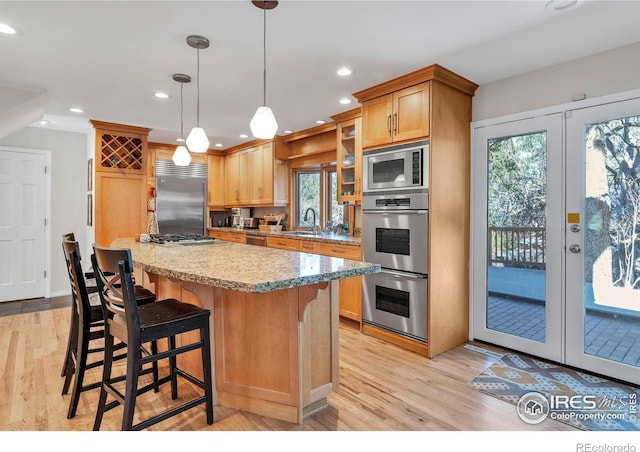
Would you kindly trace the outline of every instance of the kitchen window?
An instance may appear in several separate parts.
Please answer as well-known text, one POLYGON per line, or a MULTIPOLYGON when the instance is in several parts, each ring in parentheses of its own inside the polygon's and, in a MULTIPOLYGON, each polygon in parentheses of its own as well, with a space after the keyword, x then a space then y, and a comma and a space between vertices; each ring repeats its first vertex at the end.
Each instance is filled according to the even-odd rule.
POLYGON ((313 217, 310 212, 305 222, 304 218, 308 208, 312 208, 316 214, 316 224, 325 229, 328 220, 340 225, 343 221, 343 206, 337 202, 337 173, 334 165, 323 165, 318 167, 308 168, 301 168, 294 171, 294 215, 292 229, 313 227, 313 217))

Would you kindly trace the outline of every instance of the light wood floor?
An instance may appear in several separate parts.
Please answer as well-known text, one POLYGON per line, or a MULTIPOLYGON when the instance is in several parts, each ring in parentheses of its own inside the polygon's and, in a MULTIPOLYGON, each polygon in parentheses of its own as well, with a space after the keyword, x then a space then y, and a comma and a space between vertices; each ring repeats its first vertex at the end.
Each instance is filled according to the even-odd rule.
MULTIPOLYGON (((340 389, 329 397, 329 407, 307 419, 301 426, 222 407, 215 407, 215 423, 209 427, 206 423, 204 409, 200 406, 156 425, 149 430, 183 431, 204 430, 235 431, 279 431, 302 430, 327 431, 476 431, 575 430, 567 425, 548 419, 538 425, 527 425, 518 418, 514 406, 468 387, 466 383, 497 359, 460 346, 432 359, 425 358, 374 338, 361 334, 349 325, 340 325, 340 389)), ((66 308, 0 317, 0 431, 84 431, 92 429, 98 390, 82 393, 77 416, 71 420, 66 419, 69 396, 60 394, 63 380, 60 373, 68 332, 69 310, 66 308)), ((138 399, 137 412, 142 418, 160 411, 174 402, 170 399, 169 388, 165 387, 159 394, 148 393, 138 399)), ((103 421, 102 430, 119 430, 121 411, 119 406, 107 413, 103 421)), ((194 393, 189 383, 182 383, 180 397, 185 399, 194 393)), ((99 379, 99 370, 93 370, 88 378, 99 379)))

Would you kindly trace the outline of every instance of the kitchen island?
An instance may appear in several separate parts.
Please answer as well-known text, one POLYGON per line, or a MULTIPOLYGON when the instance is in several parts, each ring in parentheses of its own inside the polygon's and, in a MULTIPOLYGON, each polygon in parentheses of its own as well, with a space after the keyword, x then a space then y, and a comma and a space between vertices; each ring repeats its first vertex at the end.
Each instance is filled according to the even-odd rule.
MULTIPOLYGON (((210 242, 189 245, 141 243, 131 239, 116 239, 111 246, 131 249, 138 283, 155 292, 158 299, 174 298, 210 309, 212 313, 210 323, 213 345, 212 373, 214 377, 214 404, 301 424, 305 417, 327 406, 326 396, 338 388, 338 279, 381 271, 377 264, 215 240, 210 242)), ((187 354, 179 364, 192 372, 201 375, 198 356, 187 354)), ((177 342, 190 342, 199 338, 183 335, 177 342)))

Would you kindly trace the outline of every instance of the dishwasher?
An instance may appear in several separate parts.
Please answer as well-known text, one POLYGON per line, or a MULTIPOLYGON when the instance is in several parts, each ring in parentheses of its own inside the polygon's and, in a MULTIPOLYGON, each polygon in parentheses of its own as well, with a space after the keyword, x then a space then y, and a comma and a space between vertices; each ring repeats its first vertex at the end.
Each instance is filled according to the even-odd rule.
POLYGON ((248 244, 258 246, 266 246, 266 236, 254 235, 247 234, 246 237, 246 244, 248 244))

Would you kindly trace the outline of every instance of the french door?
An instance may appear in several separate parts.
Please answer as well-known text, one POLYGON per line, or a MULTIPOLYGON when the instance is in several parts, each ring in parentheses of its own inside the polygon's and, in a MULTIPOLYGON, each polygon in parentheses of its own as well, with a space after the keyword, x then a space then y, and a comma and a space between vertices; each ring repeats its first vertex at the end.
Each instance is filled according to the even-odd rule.
POLYGON ((472 236, 472 305, 473 313, 472 336, 477 339, 640 385, 640 98, 575 108, 542 116, 474 128, 474 198, 472 236))
POLYGON ((566 197, 567 221, 566 285, 567 335, 566 362, 570 365, 640 384, 640 98, 570 111, 566 114, 567 148, 567 170, 566 197))
POLYGON ((557 361, 562 360, 562 288, 561 284, 562 262, 562 198, 558 195, 562 189, 562 117, 560 113, 474 129, 473 236, 472 289, 473 311, 473 334, 475 338, 557 361))

